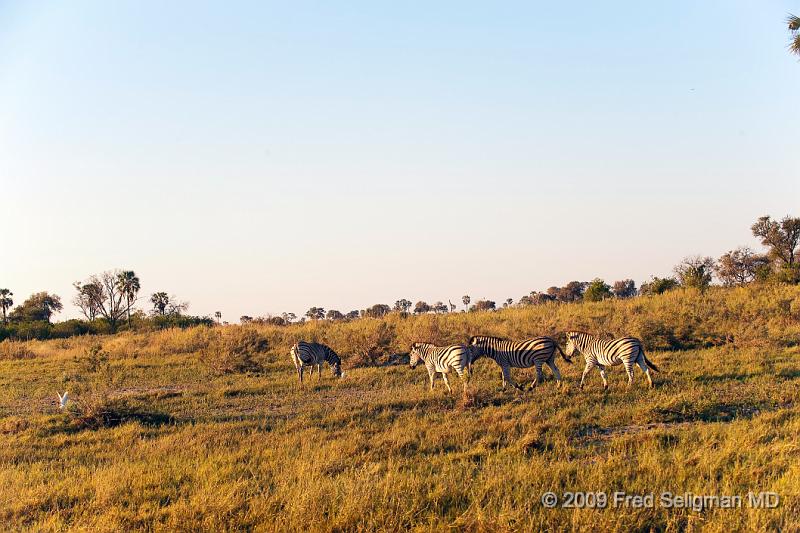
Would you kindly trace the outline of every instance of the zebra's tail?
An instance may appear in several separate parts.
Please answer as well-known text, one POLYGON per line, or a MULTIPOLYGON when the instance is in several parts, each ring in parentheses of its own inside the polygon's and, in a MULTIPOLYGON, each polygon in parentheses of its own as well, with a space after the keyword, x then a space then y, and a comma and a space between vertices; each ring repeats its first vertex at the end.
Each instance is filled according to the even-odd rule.
POLYGON ((641 354, 644 360, 648 367, 657 372, 660 372, 660 369, 646 357, 646 355, 643 349, 639 349, 641 350, 641 354))
POLYGON ((555 341, 555 346, 561 355, 562 357, 567 363, 572 364, 572 359, 566 356, 566 355, 560 347, 558 343, 556 342, 555 341))

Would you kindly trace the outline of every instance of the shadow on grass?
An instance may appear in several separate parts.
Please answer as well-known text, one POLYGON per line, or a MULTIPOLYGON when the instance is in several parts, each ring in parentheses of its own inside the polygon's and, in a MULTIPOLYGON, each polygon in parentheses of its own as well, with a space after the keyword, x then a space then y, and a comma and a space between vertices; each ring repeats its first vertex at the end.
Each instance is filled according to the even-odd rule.
POLYGON ((726 402, 698 408, 688 405, 673 409, 657 408, 652 411, 658 422, 667 423, 706 422, 729 422, 743 419, 748 420, 766 411, 773 411, 777 407, 767 402, 747 403, 738 403, 726 402))

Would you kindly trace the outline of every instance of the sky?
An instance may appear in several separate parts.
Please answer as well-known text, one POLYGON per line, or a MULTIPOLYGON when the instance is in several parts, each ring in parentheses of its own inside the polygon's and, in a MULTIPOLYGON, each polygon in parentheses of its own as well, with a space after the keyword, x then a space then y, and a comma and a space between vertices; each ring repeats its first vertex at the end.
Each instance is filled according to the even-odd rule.
POLYGON ((13 290, 17 304, 34 291, 56 292, 66 304, 58 319, 77 317, 72 283, 109 269, 133 269, 143 281, 139 305, 147 310, 150 293, 162 290, 190 303, 189 313, 206 316, 221 310, 224 321, 291 311, 301 316, 311 306, 348 311, 399 299, 460 302, 462 294, 502 301, 573 280, 642 280, 667 275, 685 255, 717 256, 740 245, 759 246, 748 229, 758 216, 799 215, 800 61, 788 53, 787 12, 800 13, 797 1, 553 2, 392 2, 0 1, 0 286, 13 290))

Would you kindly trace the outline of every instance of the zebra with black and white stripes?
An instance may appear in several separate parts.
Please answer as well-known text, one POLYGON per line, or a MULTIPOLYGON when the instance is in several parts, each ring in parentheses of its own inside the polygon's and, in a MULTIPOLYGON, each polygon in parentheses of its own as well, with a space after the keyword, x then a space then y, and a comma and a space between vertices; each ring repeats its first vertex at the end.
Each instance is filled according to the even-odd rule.
POLYGON ((571 359, 565 355, 554 339, 546 336, 540 336, 520 341, 515 341, 503 338, 490 336, 473 336, 470 340, 470 345, 473 349, 472 363, 481 357, 487 357, 492 359, 501 367, 503 388, 505 388, 507 382, 516 388, 522 390, 521 386, 511 379, 510 368, 528 368, 535 365, 537 377, 530 387, 532 388, 543 381, 542 367, 546 363, 553 373, 559 387, 562 383, 561 375, 555 363, 555 355, 557 350, 567 363, 572 363, 571 359))
POLYGON ((327 362, 331 368, 333 375, 340 378, 344 376, 344 372, 341 369, 341 358, 329 347, 320 343, 314 343, 299 341, 293 345, 290 351, 291 357, 298 373, 299 378, 301 385, 303 382, 303 371, 306 366, 310 366, 312 376, 315 364, 317 367, 319 380, 321 377, 321 368, 323 363, 327 362))
POLYGON ((431 391, 434 389, 434 379, 436 374, 440 373, 448 391, 452 392, 447 375, 450 370, 454 370, 459 377, 464 383, 464 391, 466 392, 469 378, 468 369, 471 358, 471 351, 469 347, 462 345, 452 345, 441 347, 428 343, 416 342, 411 345, 410 356, 410 368, 415 368, 420 362, 424 363, 428 371, 431 391))
POLYGON ((576 350, 583 354, 586 361, 586 365, 581 378, 581 389, 588 373, 596 366, 599 370, 605 390, 609 387, 604 367, 623 364, 628 377, 628 388, 633 382, 633 370, 634 364, 638 364, 645 374, 650 387, 654 386, 649 370, 660 371, 646 356, 642 343, 637 337, 625 337, 609 340, 600 338, 588 333, 577 331, 567 331, 566 336, 566 344, 565 351, 568 356, 572 355, 576 350))

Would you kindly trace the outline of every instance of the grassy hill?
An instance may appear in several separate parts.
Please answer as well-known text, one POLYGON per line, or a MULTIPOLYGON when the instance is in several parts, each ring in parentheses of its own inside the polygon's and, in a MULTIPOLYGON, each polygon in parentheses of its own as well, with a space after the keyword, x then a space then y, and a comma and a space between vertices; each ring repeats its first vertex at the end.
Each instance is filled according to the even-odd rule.
MULTIPOLYGON (((584 304, 557 304, 480 313, 459 313, 295 325, 200 328, 22 343, 0 342, 0 523, 10 530, 310 530, 519 530, 554 529, 763 530, 800 528, 800 287, 770 286, 711 290, 704 294, 679 290, 662 296, 584 304), (618 367, 609 372, 611 390, 604 392, 596 370, 582 392, 577 386, 583 364, 557 361, 568 386, 559 391, 551 379, 531 392, 499 391, 500 371, 489 359, 477 362, 468 398, 428 390, 425 369, 383 364, 414 341, 461 342, 478 332, 515 337, 556 333, 567 328, 640 336, 661 373, 655 374, 656 390, 648 390, 638 368, 633 389, 626 389, 624 373, 618 367), (300 338, 327 342, 342 355, 347 374, 343 380, 315 376, 300 389, 287 349, 300 338), (665 509, 658 504, 661 492, 743 496, 740 509, 665 509), (545 492, 603 491, 609 499, 606 509, 544 508, 539 498, 545 492), (615 507, 611 500, 613 491, 656 495, 654 508, 615 507), (782 497, 777 509, 749 509, 747 491, 774 491, 782 497), (55 391, 69 390, 73 399, 70 413, 58 412, 55 391)), ((530 382, 533 372, 515 369, 514 376, 530 382)))

